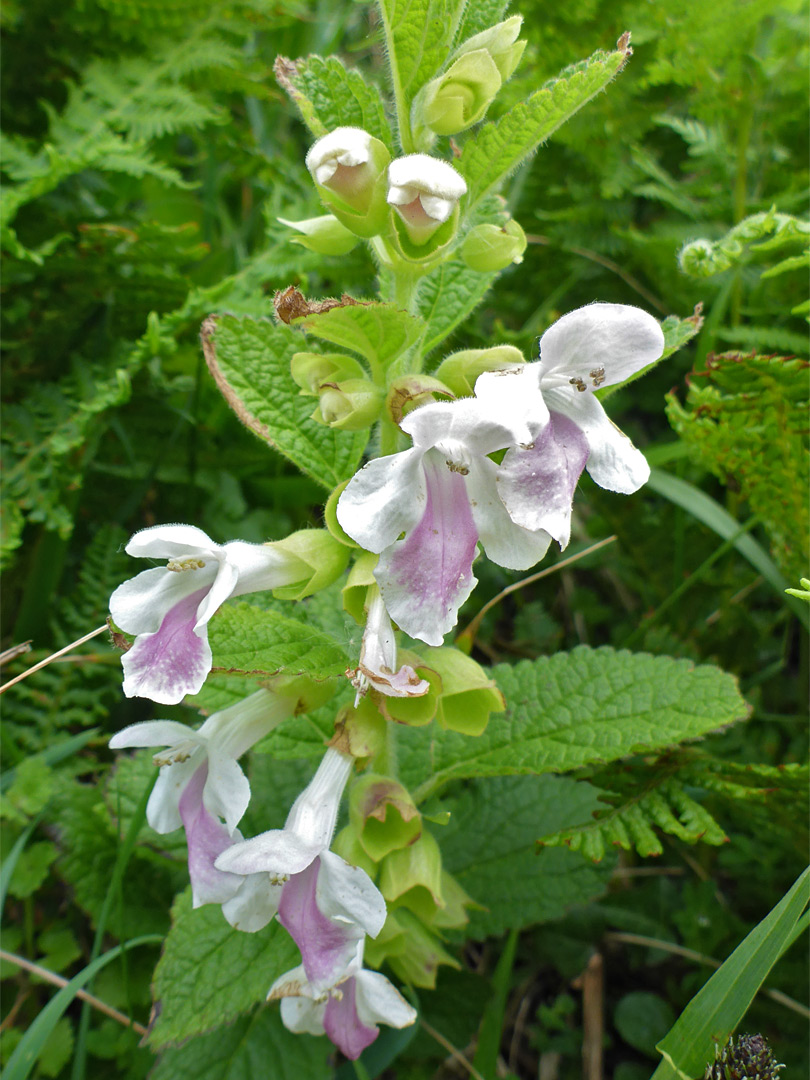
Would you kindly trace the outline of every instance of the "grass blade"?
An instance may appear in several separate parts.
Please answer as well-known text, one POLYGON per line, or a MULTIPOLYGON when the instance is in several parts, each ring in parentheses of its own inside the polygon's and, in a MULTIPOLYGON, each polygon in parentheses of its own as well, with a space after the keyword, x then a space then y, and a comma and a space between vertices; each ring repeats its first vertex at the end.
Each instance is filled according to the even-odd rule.
POLYGON ((60 1018, 76 996, 77 991, 93 978, 99 970, 128 950, 146 944, 160 944, 163 939, 161 935, 151 934, 136 938, 115 947, 93 961, 69 981, 67 985, 55 995, 30 1026, 15 1049, 3 1073, 4 1080, 26 1080, 30 1073, 46 1041, 60 1018))
POLYGON ((672 1029, 656 1047, 664 1058, 653 1075, 652 1080, 684 1080, 703 1075, 706 1064, 714 1060, 715 1045, 724 1045, 742 1019, 771 969, 795 936, 796 924, 802 922, 802 914, 808 902, 808 882, 810 871, 808 867, 777 906, 751 932, 687 1006, 672 1029))
MULTIPOLYGON (((682 508, 713 531, 724 540, 729 540, 740 532, 740 524, 717 501, 690 483, 659 469, 652 469, 648 484, 650 488, 682 508)), ((752 536, 741 534, 734 539, 733 546, 780 596, 801 621, 806 628, 810 629, 810 610, 807 605, 792 597, 786 597, 784 591, 790 584, 766 551, 752 536)))

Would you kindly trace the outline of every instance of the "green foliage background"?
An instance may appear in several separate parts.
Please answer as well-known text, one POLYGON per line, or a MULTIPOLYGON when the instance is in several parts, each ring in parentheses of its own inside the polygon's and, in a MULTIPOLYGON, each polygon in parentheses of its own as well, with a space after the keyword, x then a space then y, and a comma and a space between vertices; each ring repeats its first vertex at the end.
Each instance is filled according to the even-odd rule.
MULTIPOLYGON (((274 56, 337 55, 373 80, 382 78, 381 32, 372 8, 360 3, 247 0, 194 5, 187 0, 8 0, 2 75, 3 279, 4 646, 31 639, 33 652, 3 667, 11 675, 104 622, 110 592, 134 570, 121 547, 133 530, 157 522, 194 521, 216 539, 273 540, 318 519, 322 490, 241 427, 206 373, 197 334, 210 313, 267 317, 274 290, 296 283, 308 296, 369 295, 375 272, 362 250, 328 261, 291 244, 276 217, 305 218, 321 212, 301 162, 311 139, 272 75, 274 56)), ((624 73, 509 178, 501 192, 531 241, 523 263, 503 274, 471 318, 459 318, 446 350, 510 342, 532 357, 537 336, 560 314, 595 299, 638 304, 658 316, 689 316, 700 302, 705 322, 688 347, 610 402, 611 415, 659 467, 713 497, 771 556, 791 585, 807 570, 807 361, 804 211, 808 186, 805 4, 796 2, 586 0, 572 7, 529 0, 518 7, 530 45, 490 115, 494 116, 630 28, 636 53, 624 73), (708 242, 695 259, 678 252, 696 239, 708 242)), ((637 754, 606 770, 583 759, 579 785, 566 778, 499 778, 483 797, 480 778, 456 781, 457 819, 475 829, 483 807, 513 830, 514 851, 526 854, 542 832, 547 846, 537 863, 564 882, 525 923, 510 983, 502 1052, 513 1074, 531 1076, 543 1054, 560 1053, 560 1077, 579 1076, 581 1000, 571 984, 595 949, 606 957, 607 1067, 621 1080, 650 1075, 655 1016, 679 1014, 706 974, 680 956, 620 940, 628 930, 722 959, 795 879, 807 848, 805 794, 807 639, 796 616, 738 549, 655 489, 621 500, 583 480, 578 495, 572 552, 615 532, 619 542, 498 604, 482 621, 475 656, 493 662, 533 659, 586 643, 718 664, 736 676, 753 711, 750 721, 657 760, 637 754), (566 784, 580 820, 554 818, 555 784, 566 784), (514 809, 533 807, 529 825, 514 809)), ((69 977, 88 962, 117 852, 147 772, 113 766, 105 738, 126 723, 153 716, 149 702, 121 700, 118 655, 101 636, 13 689, 3 700, 3 854, 36 822, 8 886, 2 947, 69 977)), ((163 1054, 154 1076, 242 1077, 282 1046, 293 1076, 331 1076, 321 1043, 291 1040, 265 1010, 224 1030, 163 1054)), ((505 923, 478 913, 474 948, 448 942, 463 967, 442 969, 438 993, 422 997, 425 1019, 461 1050, 470 1045, 489 1002, 505 923)), ((107 943, 168 929, 171 903, 184 881, 182 842, 143 831, 106 922, 107 943)), ((155 1059, 128 1030, 94 1013, 86 1042, 85 1076, 146 1076, 155 1059)), ((109 965, 94 982, 95 995, 145 1022, 158 949, 146 946, 109 965)), ((808 1069, 802 1018, 761 996, 746 1023, 765 1033, 796 1076, 808 1069)), ((306 766, 255 755, 253 787, 266 792, 254 825, 279 817, 307 775, 306 766)), ((5 1058, 51 990, 4 962, 5 1058)), ((70 1077, 80 1022, 76 1005, 57 1028, 38 1067, 41 1076, 70 1077)), ((446 1052, 423 1029, 396 1060, 398 1080, 439 1075, 446 1052)), ((462 613, 461 626, 518 576, 481 562, 479 587, 462 613)), ((447 838, 448 865, 471 892, 476 872, 459 829, 447 838)), ((772 985, 797 999, 803 995, 802 959, 790 953, 777 968, 772 985)), ((470 34, 498 18, 503 4, 480 1, 466 9, 470 34)), ((526 898, 498 897, 491 910, 525 906, 526 898)), ((258 1002, 273 976, 244 991, 258 1002)), ((179 706, 160 715, 193 716, 179 706)))

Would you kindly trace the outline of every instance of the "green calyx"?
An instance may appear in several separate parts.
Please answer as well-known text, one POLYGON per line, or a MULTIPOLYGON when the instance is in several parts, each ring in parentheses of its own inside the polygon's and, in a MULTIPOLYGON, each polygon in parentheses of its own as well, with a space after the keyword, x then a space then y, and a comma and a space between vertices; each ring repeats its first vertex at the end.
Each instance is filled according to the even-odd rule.
POLYGON ((505 710, 505 701, 502 693, 476 662, 455 648, 449 647, 419 649, 424 665, 440 675, 442 688, 438 701, 436 720, 443 728, 472 736, 481 735, 486 728, 490 715, 505 710))
POLYGON ((394 852, 414 844, 422 832, 421 818, 410 794, 403 786, 389 777, 370 773, 362 776, 352 787, 349 799, 349 819, 361 845, 370 858, 377 862, 394 852))
POLYGON ((347 380, 363 379, 366 373, 359 361, 344 353, 325 353, 297 352, 291 358, 290 367, 292 378, 300 388, 303 395, 317 396, 322 385, 347 380))
POLYGON ((441 363, 435 373, 435 377, 445 383, 458 397, 473 396, 476 379, 485 371, 503 370, 525 362, 524 356, 515 346, 503 345, 485 349, 463 350, 450 355, 441 363))
POLYGON ((291 534, 282 540, 271 544, 287 555, 295 557, 300 563, 301 571, 300 577, 293 583, 273 589, 273 595, 279 599, 300 600, 328 586, 342 574, 348 562, 349 549, 338 541, 325 529, 306 529, 291 534))
POLYGON ((294 221, 278 217, 278 222, 298 231, 296 235, 290 237, 290 241, 316 253, 328 256, 340 256, 348 253, 359 243, 359 237, 348 229, 331 213, 317 217, 298 221, 294 221))

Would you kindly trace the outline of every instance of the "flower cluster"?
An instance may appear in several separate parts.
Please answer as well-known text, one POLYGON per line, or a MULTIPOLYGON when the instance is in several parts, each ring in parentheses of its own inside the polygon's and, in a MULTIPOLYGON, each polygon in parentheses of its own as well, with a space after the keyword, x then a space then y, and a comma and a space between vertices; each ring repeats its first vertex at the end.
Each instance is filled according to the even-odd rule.
MULTIPOLYGON (((172 719, 136 723, 111 738, 111 747, 163 747, 153 758, 160 770, 145 812, 157 833, 185 828, 193 905, 218 904, 233 928, 255 934, 276 918, 298 946, 302 963, 273 982, 268 997, 281 1000, 281 1020, 291 1032, 325 1033, 352 1060, 376 1038, 381 1023, 400 1028, 415 1022, 416 1012, 386 977, 373 969, 384 963, 411 986, 434 986, 437 966, 456 962, 441 944, 443 930, 464 925, 469 897, 442 865, 438 842, 425 827, 415 800, 395 776, 397 726, 437 725, 474 738, 505 703, 496 685, 472 658, 443 643, 477 581, 472 569, 480 547, 490 560, 509 569, 527 569, 543 558, 553 539, 563 549, 570 540, 573 497, 584 470, 604 489, 635 492, 650 475, 646 460, 606 415, 597 391, 627 381, 660 358, 665 342, 658 321, 635 307, 597 302, 561 317, 541 338, 538 361, 528 364, 513 345, 459 353, 445 359, 432 377, 421 374, 421 358, 403 350, 391 379, 383 363, 369 371, 347 353, 295 352, 290 374, 303 393, 320 398, 313 419, 343 430, 362 430, 382 418, 387 440, 382 455, 367 462, 327 503, 325 529, 309 529, 272 543, 214 542, 194 525, 161 525, 136 532, 125 549, 132 556, 167 560, 118 587, 110 600, 112 620, 124 636, 124 693, 172 706, 203 689, 219 645, 210 621, 226 600, 267 590, 278 600, 300 600, 336 582, 354 559, 343 589, 343 606, 364 627, 358 660, 346 673, 355 692, 354 703, 336 711, 335 732, 313 777, 291 806, 284 826, 246 839, 238 829, 250 801, 250 784, 238 762, 245 751, 314 704, 293 677, 274 682, 207 718, 196 731, 172 719), (349 824, 335 837, 339 808, 348 784, 349 824), (410 650, 397 650, 397 627, 415 639, 410 650)), ((463 233, 464 178, 450 163, 419 151, 394 160, 385 144, 359 128, 339 127, 317 140, 306 156, 307 167, 330 214, 296 223, 298 242, 315 251, 339 256, 365 238, 391 274, 412 283, 455 252, 473 271, 490 272, 520 259, 527 242, 517 222, 481 222, 463 233)), ((446 72, 421 89, 413 104, 414 124, 425 134, 420 147, 479 121, 524 51, 517 16, 467 41, 449 58, 446 72)))

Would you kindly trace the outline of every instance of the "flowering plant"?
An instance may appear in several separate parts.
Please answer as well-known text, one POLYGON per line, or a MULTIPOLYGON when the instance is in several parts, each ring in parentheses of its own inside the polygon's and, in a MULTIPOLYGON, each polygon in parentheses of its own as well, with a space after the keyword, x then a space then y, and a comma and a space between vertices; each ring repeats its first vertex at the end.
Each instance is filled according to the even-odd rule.
MULTIPOLYGON (((143 498, 124 552, 149 564, 109 592, 110 628, 121 652, 123 725, 101 748, 110 784, 85 815, 64 814, 66 834, 85 821, 87 862, 102 877, 96 850, 107 840, 116 858, 109 895, 142 906, 162 946, 146 1043, 161 1053, 157 1076, 216 1075, 220 1041, 230 1049, 223 1079, 272 1053, 287 1076, 378 1076, 407 1046, 420 1062, 420 1040, 449 999, 463 1013, 477 942, 508 934, 470 1071, 487 1077, 500 1071, 495 1031, 504 1008, 517 934, 606 892, 614 847, 657 854, 662 831, 684 844, 726 839, 698 785, 693 742, 748 715, 734 681, 715 666, 587 644, 593 600, 582 587, 581 558, 613 588, 616 551, 632 566, 648 503, 650 417, 661 406, 655 381, 633 384, 697 332, 701 316, 663 318, 665 302, 630 305, 603 288, 568 303, 565 288, 541 299, 529 334, 493 308, 491 347, 470 348, 470 315, 500 277, 514 291, 540 257, 540 241, 505 183, 564 122, 619 75, 631 55, 628 35, 541 87, 532 87, 526 59, 537 47, 517 14, 503 20, 502 5, 380 0, 388 96, 336 58, 278 59, 275 72, 305 123, 296 183, 274 185, 269 229, 280 240, 255 281, 257 294, 272 280, 276 296, 242 305, 239 290, 202 289, 202 348, 188 353, 245 426, 297 471, 271 516, 227 516, 223 501, 187 510, 193 524, 169 523, 143 498), (560 570, 558 608, 582 644, 566 652, 543 629, 542 602, 520 609, 525 637, 492 648, 495 606, 560 570), (318 266, 337 283, 336 296, 308 296, 318 266)), ((100 952, 112 918, 124 952, 146 940, 129 934, 126 906, 106 899, 97 912, 88 981, 108 960, 100 952)), ((146 347, 161 352, 161 318, 155 315, 146 347)), ((711 772, 711 791, 743 786, 711 772)), ((11 1077, 31 1055, 11 1050, 11 1077)), ((212 434, 196 412, 201 443, 212 434)), ((249 477, 265 493, 265 469, 249 477)), ((81 1026, 76 1060, 87 1051, 81 1026)), ((624 621, 642 620, 630 603, 624 621)), ((80 760, 75 785, 85 794, 80 760)))

